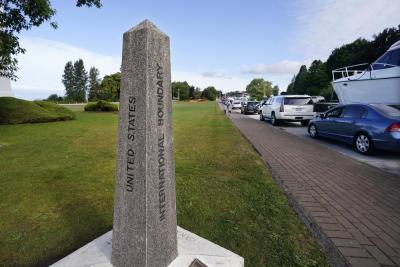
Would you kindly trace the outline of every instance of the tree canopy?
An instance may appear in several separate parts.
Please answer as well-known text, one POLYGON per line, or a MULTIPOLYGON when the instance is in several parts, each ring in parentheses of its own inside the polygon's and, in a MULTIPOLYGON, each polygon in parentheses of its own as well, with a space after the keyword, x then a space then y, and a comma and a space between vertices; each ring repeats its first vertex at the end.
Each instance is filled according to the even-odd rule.
MULTIPOLYGON (((44 23, 50 21, 50 25, 54 28, 58 26, 55 21, 51 21, 52 17, 56 14, 56 10, 52 7, 49 0, 7 0, 5 1, 0 1, 0 72, 0 76, 8 77, 13 79, 17 78, 15 74, 18 68, 17 66, 18 62, 16 58, 17 54, 25 53, 25 49, 20 46, 18 35, 24 30, 29 30, 33 27, 38 27, 44 23)), ((76 7, 86 6, 90 7, 94 6, 100 9, 101 5, 101 0, 76 0, 76 7)))
POLYGON ((212 86, 208 86, 210 87, 205 88, 202 93, 202 98, 207 99, 210 101, 215 101, 218 93, 217 94, 217 90, 212 86))
POLYGON ((95 67, 91 67, 89 73, 89 81, 88 96, 88 100, 90 101, 94 100, 101 99, 102 89, 100 85, 100 80, 99 76, 100 74, 99 70, 95 67))
POLYGON ((178 98, 179 96, 179 100, 185 100, 189 99, 189 91, 190 87, 188 83, 185 81, 183 82, 172 82, 171 87, 172 85, 172 94, 173 98, 178 98))
POLYGON ((103 95, 99 99, 117 102, 120 98, 120 90, 121 78, 121 74, 122 73, 118 72, 110 75, 106 75, 103 79, 101 83, 101 90, 103 95))
POLYGON ((250 84, 248 84, 246 88, 246 92, 250 95, 250 97, 258 100, 262 100, 264 98, 263 97, 272 95, 272 83, 261 78, 256 78, 251 81, 250 84))
POLYGON ((388 50, 391 45, 400 39, 400 25, 396 28, 389 28, 374 36, 372 41, 361 38, 337 48, 332 51, 332 52, 325 63, 320 60, 314 60, 308 69, 304 64, 297 73, 287 88, 287 94, 298 94, 321 95, 330 100, 333 96, 333 89, 331 84, 332 74, 332 70, 343 67, 348 66, 365 63, 371 63, 388 50))

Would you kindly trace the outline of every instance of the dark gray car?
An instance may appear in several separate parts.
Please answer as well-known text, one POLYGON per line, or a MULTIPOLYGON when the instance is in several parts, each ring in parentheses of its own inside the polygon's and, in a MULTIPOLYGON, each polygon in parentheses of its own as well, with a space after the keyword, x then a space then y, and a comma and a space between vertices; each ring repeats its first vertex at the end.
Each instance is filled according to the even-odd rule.
POLYGON ((325 137, 345 142, 354 145, 357 151, 363 154, 369 154, 375 149, 389 150, 396 151, 400 151, 400 104, 351 104, 349 105, 342 105, 331 109, 310 121, 308 128, 309 135, 314 138, 321 137, 325 137))
POLYGON ((258 112, 257 106, 259 102, 255 101, 249 101, 244 105, 242 105, 241 112, 243 114, 257 114, 258 112))

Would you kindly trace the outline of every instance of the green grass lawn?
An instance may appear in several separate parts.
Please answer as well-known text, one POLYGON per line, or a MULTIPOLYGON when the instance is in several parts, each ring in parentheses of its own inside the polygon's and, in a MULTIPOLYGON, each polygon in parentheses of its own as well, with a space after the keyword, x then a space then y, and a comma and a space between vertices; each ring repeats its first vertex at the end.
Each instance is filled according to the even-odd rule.
POLYGON ((55 103, 44 101, 28 101, 11 97, 0 97, 0 124, 9 124, 30 123, 34 123, 58 121, 62 121, 74 119, 75 115, 72 111, 68 109, 55 104, 55 103))
MULTIPOLYGON (((117 130, 117 113, 94 113, 76 112, 76 120, 43 124, 0 125, 0 265, 36 266, 49 264, 71 252, 112 228, 116 134, 117 130)), ((282 191, 271 178, 260 158, 239 132, 222 114, 214 102, 202 103, 174 103, 174 136, 176 168, 178 225, 243 256, 247 266, 326 266, 325 258, 313 239, 291 209, 282 191)))

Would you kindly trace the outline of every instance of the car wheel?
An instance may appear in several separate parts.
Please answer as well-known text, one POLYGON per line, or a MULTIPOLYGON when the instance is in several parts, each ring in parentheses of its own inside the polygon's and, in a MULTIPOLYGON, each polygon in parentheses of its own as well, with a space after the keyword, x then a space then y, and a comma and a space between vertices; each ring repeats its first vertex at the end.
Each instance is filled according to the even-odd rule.
POLYGON ((304 120, 306 121, 301 121, 301 125, 304 126, 308 126, 309 122, 309 120, 304 120))
POLYGON ((275 116, 275 113, 272 113, 271 116, 271 124, 275 126, 278 125, 278 121, 275 116))
POLYGON ((313 138, 318 138, 318 132, 317 128, 315 124, 311 124, 308 128, 309 135, 313 138))
POLYGON ((265 119, 262 113, 260 113, 259 117, 260 121, 264 121, 265 119))
POLYGON ((367 134, 363 133, 360 133, 356 135, 354 143, 356 149, 359 153, 364 154, 371 154, 373 151, 373 144, 371 139, 367 134))

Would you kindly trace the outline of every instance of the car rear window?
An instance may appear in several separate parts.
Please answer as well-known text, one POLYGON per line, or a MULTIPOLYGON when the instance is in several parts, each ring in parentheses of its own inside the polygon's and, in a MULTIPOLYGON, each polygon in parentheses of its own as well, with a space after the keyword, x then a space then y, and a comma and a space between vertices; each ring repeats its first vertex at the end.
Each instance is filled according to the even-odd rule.
POLYGON ((248 102, 247 105, 252 106, 258 104, 258 102, 248 102))
POLYGON ((313 104, 313 102, 311 98, 307 97, 301 97, 297 98, 284 98, 284 105, 306 105, 313 104))
POLYGON ((379 111, 386 115, 394 117, 400 117, 400 105, 392 105, 376 104, 371 105, 373 106, 379 111))

